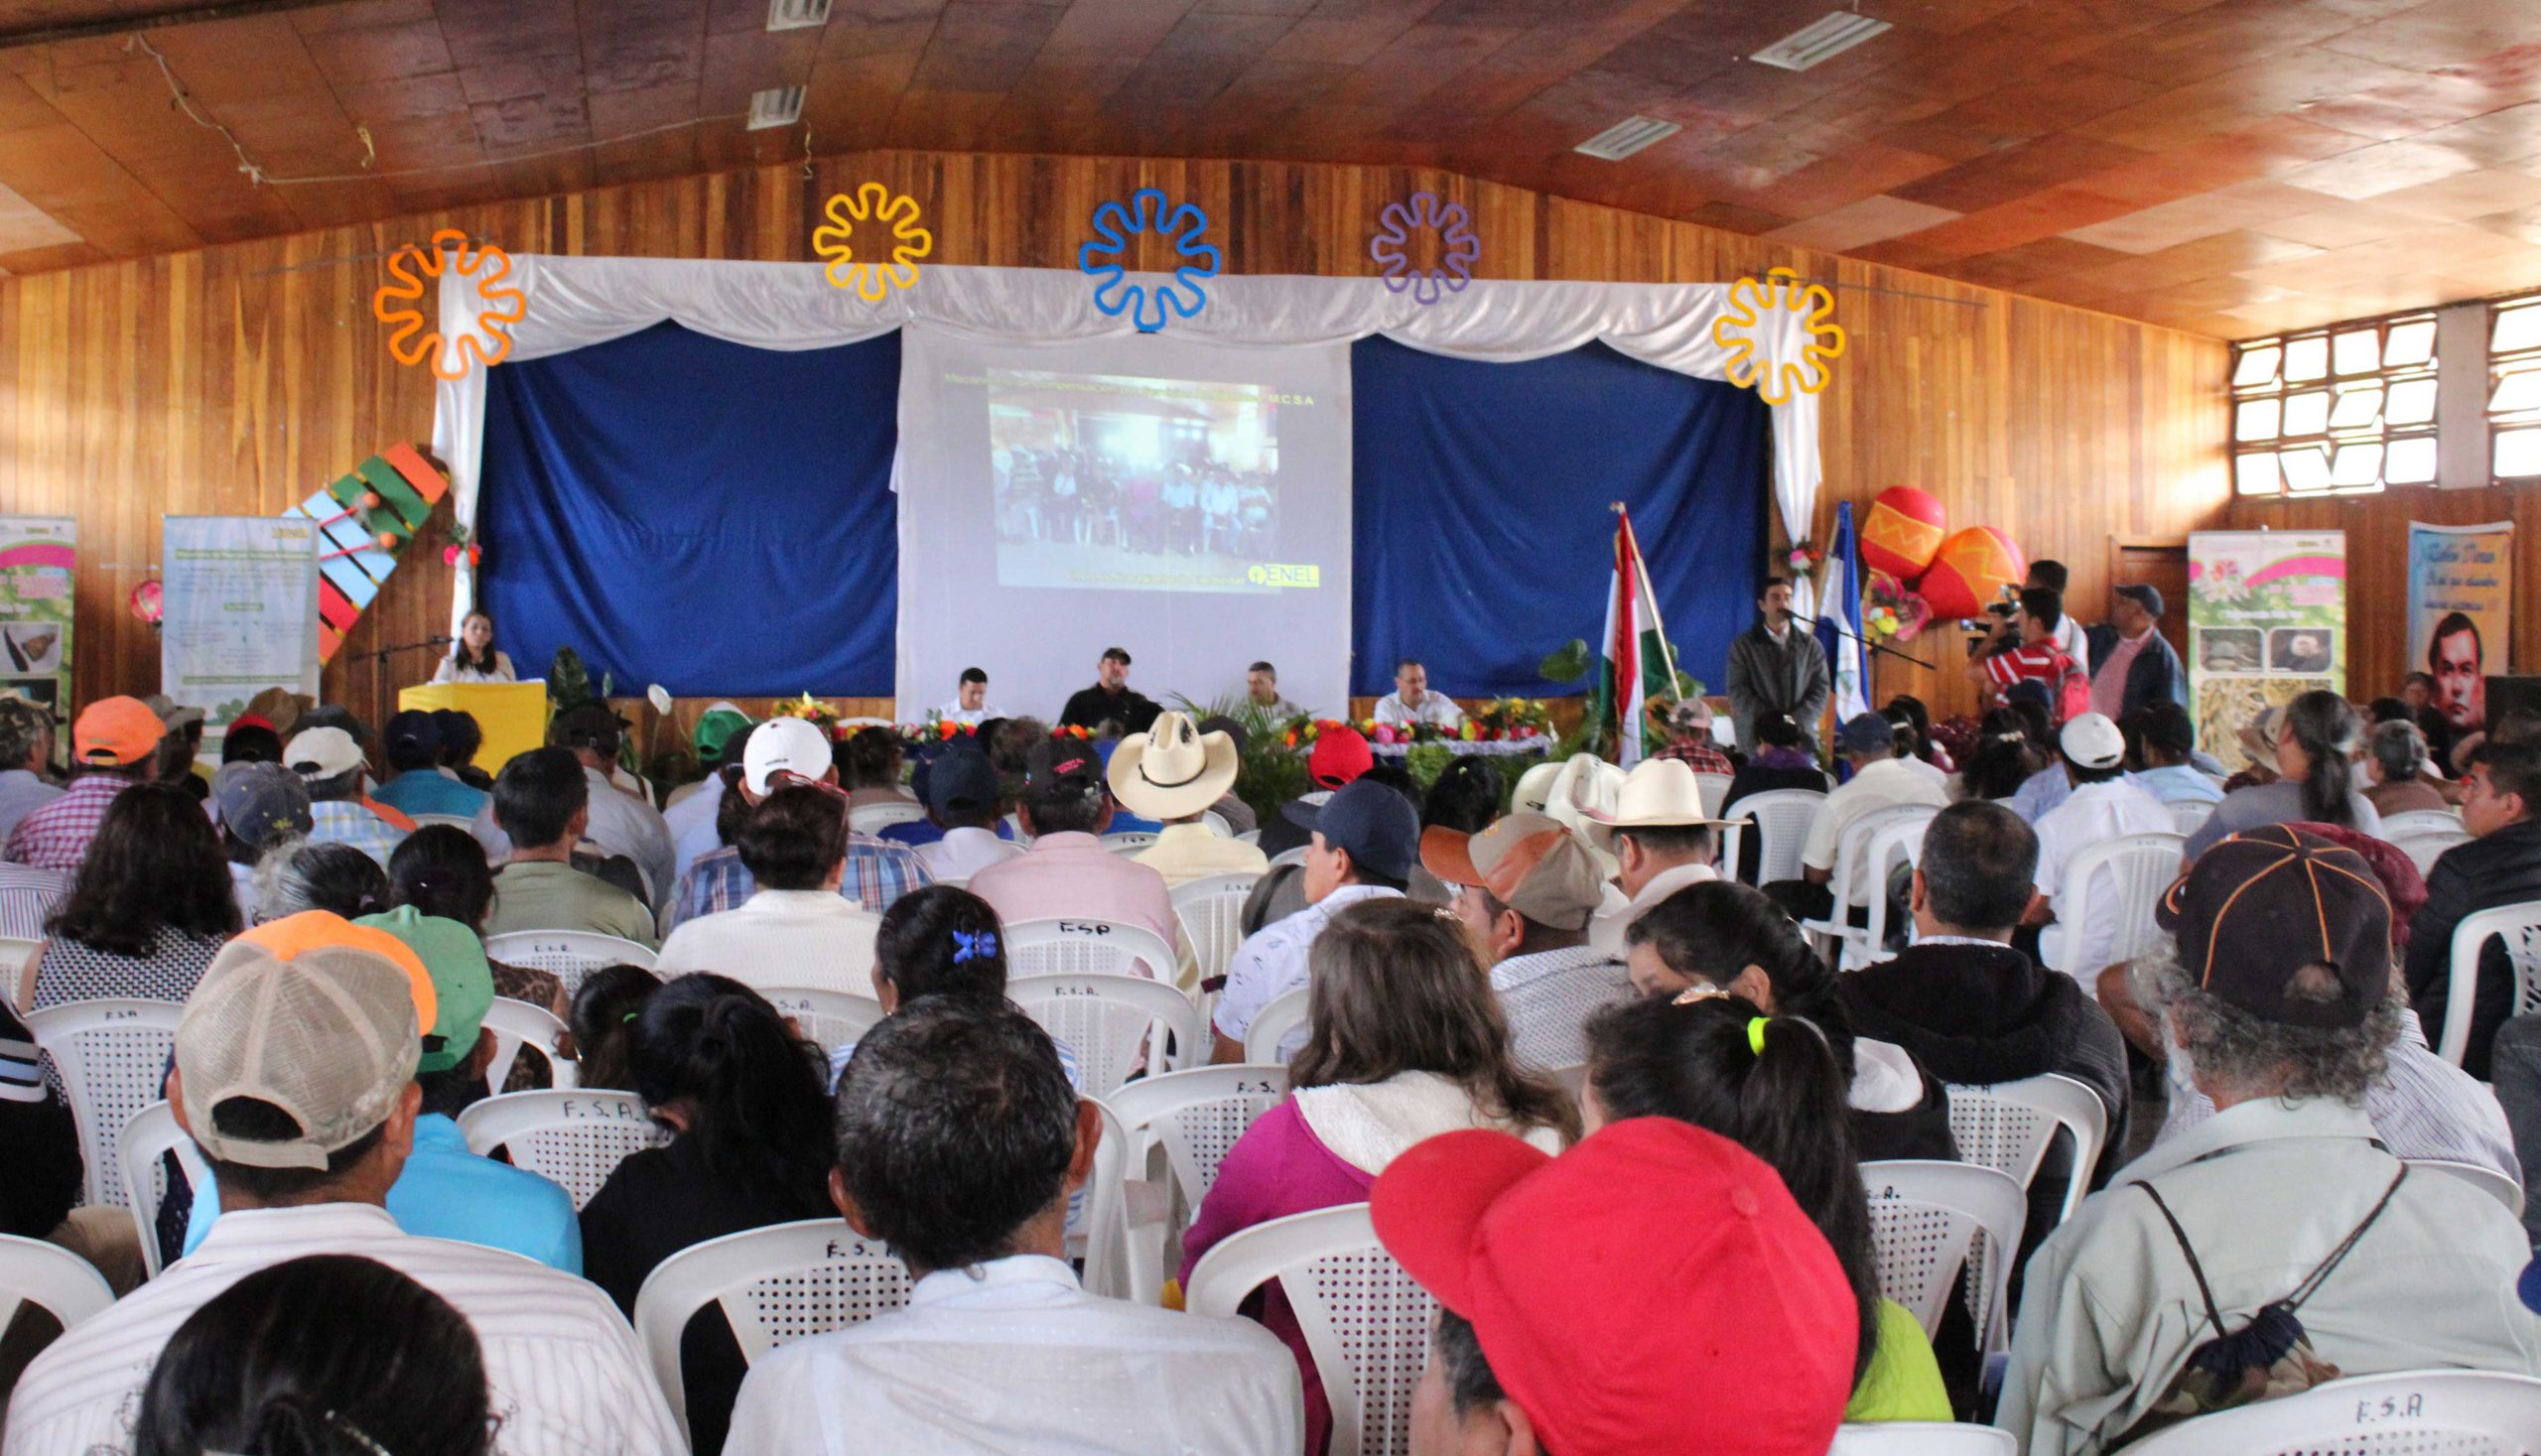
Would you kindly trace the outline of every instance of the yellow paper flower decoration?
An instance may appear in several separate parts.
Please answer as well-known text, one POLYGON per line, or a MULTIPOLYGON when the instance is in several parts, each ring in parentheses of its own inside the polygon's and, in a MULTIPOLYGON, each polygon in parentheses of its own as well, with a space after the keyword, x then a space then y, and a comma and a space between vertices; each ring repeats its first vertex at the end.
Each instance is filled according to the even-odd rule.
POLYGON ((1824 285, 1800 286, 1796 271, 1778 266, 1769 270, 1767 283, 1744 277, 1732 286, 1727 314, 1713 322, 1713 342, 1730 351, 1727 372, 1729 382, 1739 387, 1754 387, 1769 405, 1788 403, 1795 393, 1816 394, 1824 389, 1832 377, 1825 363, 1844 352, 1844 330, 1827 322, 1834 302, 1824 285), (1799 360, 1769 360, 1765 322, 1782 312, 1805 314, 1807 338, 1799 360))
POLYGON ((912 197, 895 196, 879 182, 867 182, 851 197, 843 194, 831 197, 825 211, 831 222, 815 229, 812 239, 816 255, 830 260, 825 272, 833 287, 853 287, 867 301, 878 301, 892 288, 911 288, 920 276, 916 260, 930 254, 932 234, 918 225, 921 211, 912 197), (888 266, 855 261, 850 239, 856 222, 870 220, 890 223, 894 242, 888 266))
POLYGON ((525 295, 517 288, 496 286, 509 276, 512 263, 504 249, 494 244, 472 245, 464 231, 447 229, 435 231, 427 248, 408 243, 391 255, 385 267, 393 281, 374 292, 373 309, 376 320, 391 327, 390 351, 402 365, 428 362, 437 379, 455 380, 464 376, 474 362, 489 366, 506 358, 513 341, 503 326, 520 323, 526 316, 525 295), (419 266, 426 277, 440 278, 445 271, 473 281, 479 300, 487 307, 478 314, 470 332, 459 336, 446 351, 440 331, 426 327, 423 283, 413 270, 419 266), (456 369, 444 368, 444 352, 458 356, 456 369), (492 341, 490 348, 479 341, 479 334, 492 341))

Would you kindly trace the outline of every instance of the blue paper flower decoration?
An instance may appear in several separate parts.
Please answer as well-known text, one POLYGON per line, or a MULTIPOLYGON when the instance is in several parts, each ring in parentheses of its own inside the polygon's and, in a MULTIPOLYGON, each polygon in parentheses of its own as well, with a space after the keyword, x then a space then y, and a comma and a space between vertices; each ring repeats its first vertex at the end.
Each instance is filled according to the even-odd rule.
POLYGON ((1438 196, 1424 191, 1413 194, 1408 206, 1402 202, 1389 203, 1380 213, 1381 227, 1369 246, 1372 257, 1380 264, 1387 290, 1399 294, 1409 288, 1418 304, 1437 303, 1442 292, 1460 292, 1471 280, 1470 264, 1480 256, 1479 240, 1470 227, 1470 215, 1462 203, 1441 204, 1438 196), (1412 268, 1405 250, 1412 227, 1437 228, 1443 245, 1438 269, 1412 268))
POLYGON ((1186 319, 1195 316, 1207 301, 1199 281, 1217 276, 1222 265, 1219 248, 1198 240, 1208 227, 1208 217, 1197 205, 1187 202, 1170 208, 1167 194, 1154 188, 1134 191, 1127 208, 1118 200, 1104 202, 1091 219, 1098 237, 1080 245, 1080 271, 1096 279, 1095 306, 1108 317, 1130 313, 1138 331, 1159 332, 1174 313, 1186 319), (1187 260, 1174 268, 1173 282, 1155 287, 1151 314, 1146 286, 1127 280, 1125 262, 1130 236, 1150 231, 1171 238, 1178 256, 1187 260))

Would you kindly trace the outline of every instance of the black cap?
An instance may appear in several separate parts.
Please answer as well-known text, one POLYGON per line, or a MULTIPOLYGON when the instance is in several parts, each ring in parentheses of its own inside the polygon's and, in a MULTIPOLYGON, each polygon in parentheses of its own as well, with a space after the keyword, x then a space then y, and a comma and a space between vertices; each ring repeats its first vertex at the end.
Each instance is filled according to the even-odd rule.
POLYGON ((1282 810, 1286 820, 1321 835, 1328 846, 1347 852, 1354 862, 1390 879, 1406 880, 1417 860, 1420 832, 1416 811, 1402 793, 1383 783, 1362 778, 1334 792, 1331 798, 1319 805, 1293 801, 1282 810))
POLYGON ((2115 595, 2133 599, 2151 615, 2157 618, 2163 614, 2165 602, 2158 589, 2148 584, 2133 584, 2115 588, 2115 595))
POLYGON ((999 782, 996 770, 984 753, 959 749, 939 754, 928 767, 927 801, 939 818, 976 812, 995 806, 999 795, 999 782))
POLYGON ((592 702, 579 705, 558 714, 551 725, 550 739, 555 745, 569 747, 588 747, 603 753, 615 752, 625 722, 603 703, 592 702))
POLYGON ((1087 786, 1101 786, 1104 775, 1104 764, 1093 742, 1085 740, 1049 738, 1035 744, 1027 755, 1026 782, 1036 789, 1060 780, 1082 780, 1087 786))
POLYGON ((440 725, 434 712, 421 710, 405 710, 394 715, 384 728, 385 748, 392 758, 408 757, 431 758, 439 755, 441 744, 440 725))
POLYGON ((2391 911, 2385 889, 2362 855, 2327 839, 2277 823, 2229 837, 2208 848, 2157 906, 2156 921, 2177 938, 2181 965, 2211 995, 2265 1020, 2288 1025, 2331 1029, 2355 1027, 2390 993, 2391 911), (2285 993, 2297 971, 2319 963, 2334 972, 2340 993, 2334 1000, 2291 998, 2285 993))

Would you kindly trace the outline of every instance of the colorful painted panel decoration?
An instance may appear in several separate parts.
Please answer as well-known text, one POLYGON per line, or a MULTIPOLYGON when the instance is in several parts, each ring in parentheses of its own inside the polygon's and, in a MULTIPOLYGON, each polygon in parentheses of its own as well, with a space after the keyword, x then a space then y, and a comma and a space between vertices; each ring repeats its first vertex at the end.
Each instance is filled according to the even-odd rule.
POLYGON ((330 661, 363 610, 367 608, 396 568, 406 546, 448 492, 447 480, 411 445, 401 443, 366 461, 284 514, 314 521, 325 541, 320 554, 321 659, 330 661))

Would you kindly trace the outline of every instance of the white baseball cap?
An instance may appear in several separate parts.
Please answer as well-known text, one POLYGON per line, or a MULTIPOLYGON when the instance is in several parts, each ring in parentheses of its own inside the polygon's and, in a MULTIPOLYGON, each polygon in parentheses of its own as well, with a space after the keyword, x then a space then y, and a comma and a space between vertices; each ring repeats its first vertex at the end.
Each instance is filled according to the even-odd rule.
POLYGON ((2124 756, 2125 742, 2122 731, 2107 716, 2097 713, 2083 713, 2067 722, 2060 733, 2060 745, 2064 755, 2082 768, 2102 769, 2116 766, 2124 756))
POLYGON ((349 733, 338 728, 323 727, 304 730, 293 737, 284 751, 284 763, 305 778, 316 780, 332 779, 364 765, 364 759, 360 747, 349 733))
POLYGON ((778 771, 788 771, 813 780, 821 780, 834 767, 831 740, 821 729, 803 719, 776 718, 758 726, 750 732, 744 754, 744 784, 751 794, 763 796, 770 792, 769 779, 778 771))

